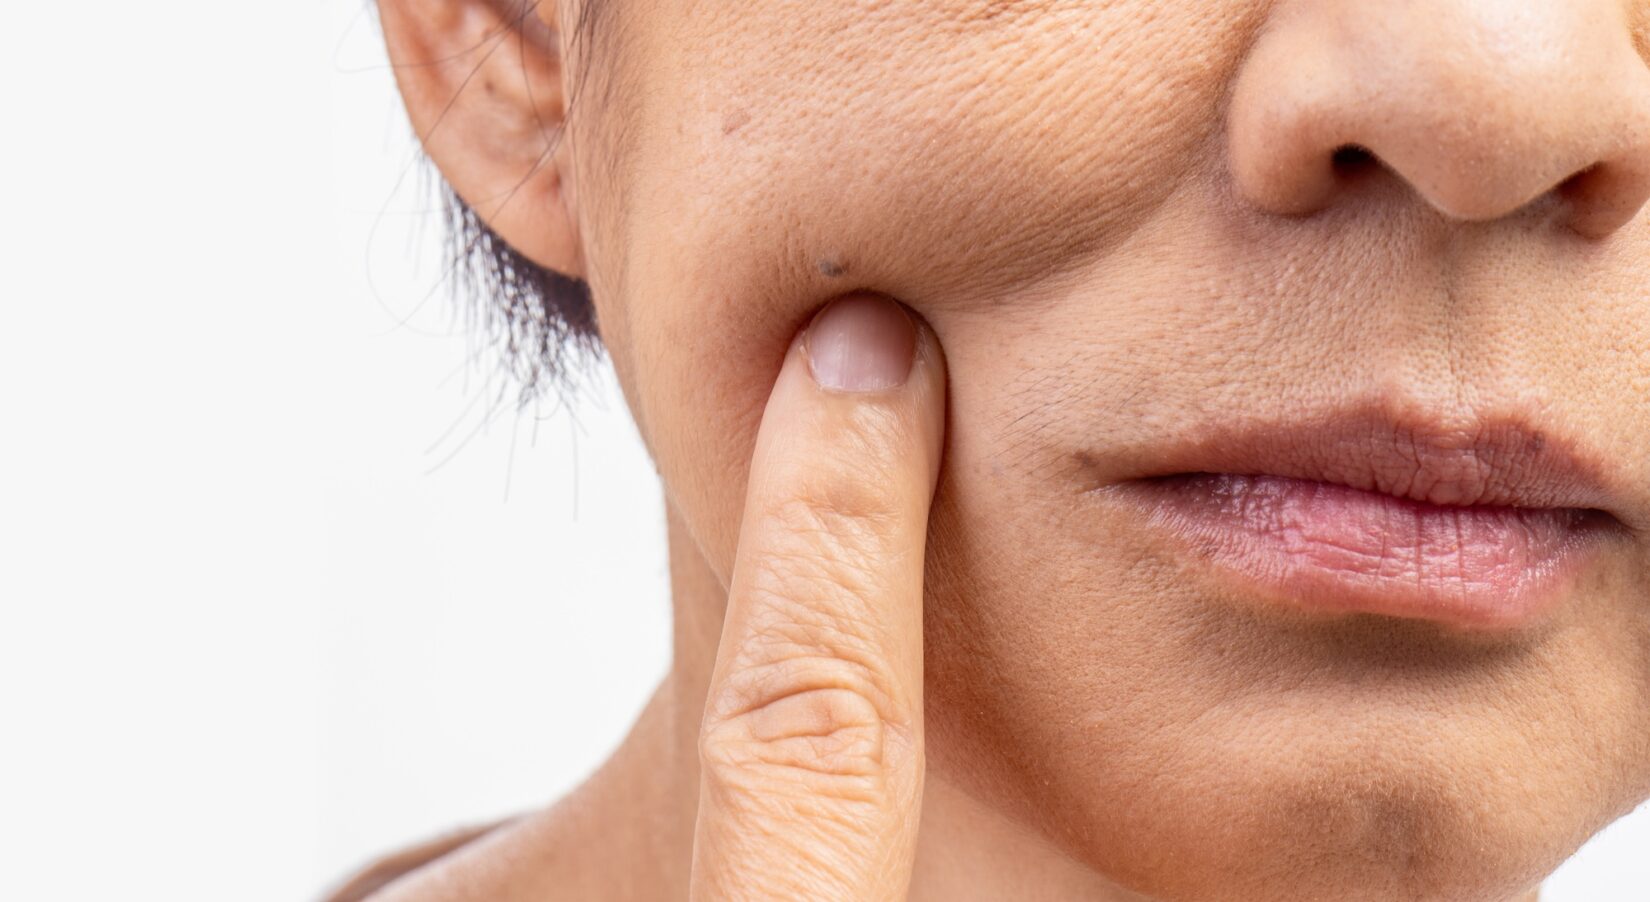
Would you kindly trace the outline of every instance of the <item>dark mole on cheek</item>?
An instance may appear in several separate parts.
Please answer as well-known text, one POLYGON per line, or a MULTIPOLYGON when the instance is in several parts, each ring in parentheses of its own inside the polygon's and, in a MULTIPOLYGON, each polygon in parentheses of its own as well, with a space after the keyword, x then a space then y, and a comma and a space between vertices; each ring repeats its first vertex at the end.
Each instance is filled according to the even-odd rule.
POLYGON ((838 261, 826 258, 818 261, 818 268, 823 275, 833 278, 843 276, 846 271, 846 266, 838 261))

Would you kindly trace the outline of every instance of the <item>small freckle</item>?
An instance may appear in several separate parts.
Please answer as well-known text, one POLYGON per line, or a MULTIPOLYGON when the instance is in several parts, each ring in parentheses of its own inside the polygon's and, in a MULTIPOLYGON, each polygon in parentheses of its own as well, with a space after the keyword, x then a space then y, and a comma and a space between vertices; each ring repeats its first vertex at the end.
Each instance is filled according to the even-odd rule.
POLYGON ((735 110, 725 115, 723 120, 722 129, 724 135, 729 135, 741 128, 750 120, 750 114, 745 110, 735 110))
POLYGON ((842 276, 846 271, 846 267, 836 261, 829 259, 822 259, 818 261, 818 268, 823 275, 833 278, 842 276))

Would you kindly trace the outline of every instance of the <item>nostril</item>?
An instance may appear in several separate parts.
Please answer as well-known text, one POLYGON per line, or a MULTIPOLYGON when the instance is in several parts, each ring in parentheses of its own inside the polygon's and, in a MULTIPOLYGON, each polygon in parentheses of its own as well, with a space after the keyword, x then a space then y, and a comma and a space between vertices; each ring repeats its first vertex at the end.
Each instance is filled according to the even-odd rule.
POLYGON ((1593 177, 1603 164, 1595 163, 1585 168, 1573 173, 1557 185, 1554 190, 1559 195, 1568 197, 1576 194, 1584 189, 1584 183, 1593 177))
POLYGON ((1332 164, 1336 170, 1341 171, 1355 170, 1365 168, 1374 162, 1374 156, 1372 152, 1363 146, 1355 144, 1346 144, 1335 149, 1332 156, 1332 164))

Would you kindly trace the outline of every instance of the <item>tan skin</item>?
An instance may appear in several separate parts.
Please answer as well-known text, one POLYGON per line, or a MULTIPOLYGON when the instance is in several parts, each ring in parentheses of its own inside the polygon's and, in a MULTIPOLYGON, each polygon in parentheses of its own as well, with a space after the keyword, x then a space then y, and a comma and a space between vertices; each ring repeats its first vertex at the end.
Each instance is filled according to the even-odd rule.
POLYGON ((384 29, 410 115, 439 170, 502 236, 541 265, 589 280, 605 344, 666 492, 675 622, 673 667, 619 751, 569 798, 465 841, 413 851, 347 894, 389 900, 644 899, 1525 900, 1586 839, 1650 792, 1650 224, 1650 4, 1636 0, 1209 0, 885 0, 717 4, 610 0, 592 44, 571 41, 582 0, 533 7, 502 0, 380 0, 384 29), (1278 419, 1355 399, 1470 429, 1480 416, 1521 416, 1585 449, 1607 475, 1625 534, 1540 632, 1474 644, 1385 618, 1337 618, 1301 631, 1244 612, 1220 577, 1089 490, 1136 477, 1153 454, 1215 418, 1278 419), (827 304, 835 323, 885 351, 868 367, 904 380, 846 392, 817 381, 832 334, 809 322, 827 304), (1362 164, 1334 166, 1337 148, 1367 148, 1362 164))

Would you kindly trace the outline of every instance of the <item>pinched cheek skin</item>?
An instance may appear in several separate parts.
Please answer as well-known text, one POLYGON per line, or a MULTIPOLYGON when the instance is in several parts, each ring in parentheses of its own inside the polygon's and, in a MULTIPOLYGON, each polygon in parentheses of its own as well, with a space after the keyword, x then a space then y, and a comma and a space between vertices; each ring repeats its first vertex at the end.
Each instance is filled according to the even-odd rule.
POLYGON ((1249 12, 1229 3, 1186 5, 1143 17, 1136 3, 1096 11, 1093 4, 1023 4, 1040 11, 980 18, 978 4, 890 3, 869 12, 856 4, 754 5, 732 22, 696 17, 681 23, 693 37, 659 49, 673 98, 651 105, 672 142, 648 146, 632 170, 647 181, 633 191, 647 206, 670 214, 670 242, 700 251, 681 275, 690 284, 803 288, 818 277, 821 258, 842 278, 897 294, 913 303, 989 292, 1059 268, 1105 242, 1121 239, 1180 182, 1219 124, 1210 114, 1241 54, 1249 12))
MULTIPOLYGON (((1219 119, 1211 116, 1259 13, 1251 3, 1157 4, 1144 16, 1137 4, 1008 3, 996 17, 955 1, 854 4, 748 4, 720 16, 667 4, 632 54, 650 67, 632 119, 622 221, 611 230, 627 239, 620 298, 605 298, 602 321, 623 323, 630 347, 614 349, 617 365, 646 390, 635 399, 668 483, 687 488, 686 461, 722 474, 742 472, 766 394, 788 338, 826 298, 857 288, 886 292, 913 306, 945 338, 950 315, 1021 304, 1021 289, 1129 238, 1209 156, 1219 119), (710 441, 684 421, 713 412, 722 420, 710 441)), ((702 543, 731 559, 735 503, 702 496, 687 511, 708 511, 722 525, 691 523, 702 543)))

